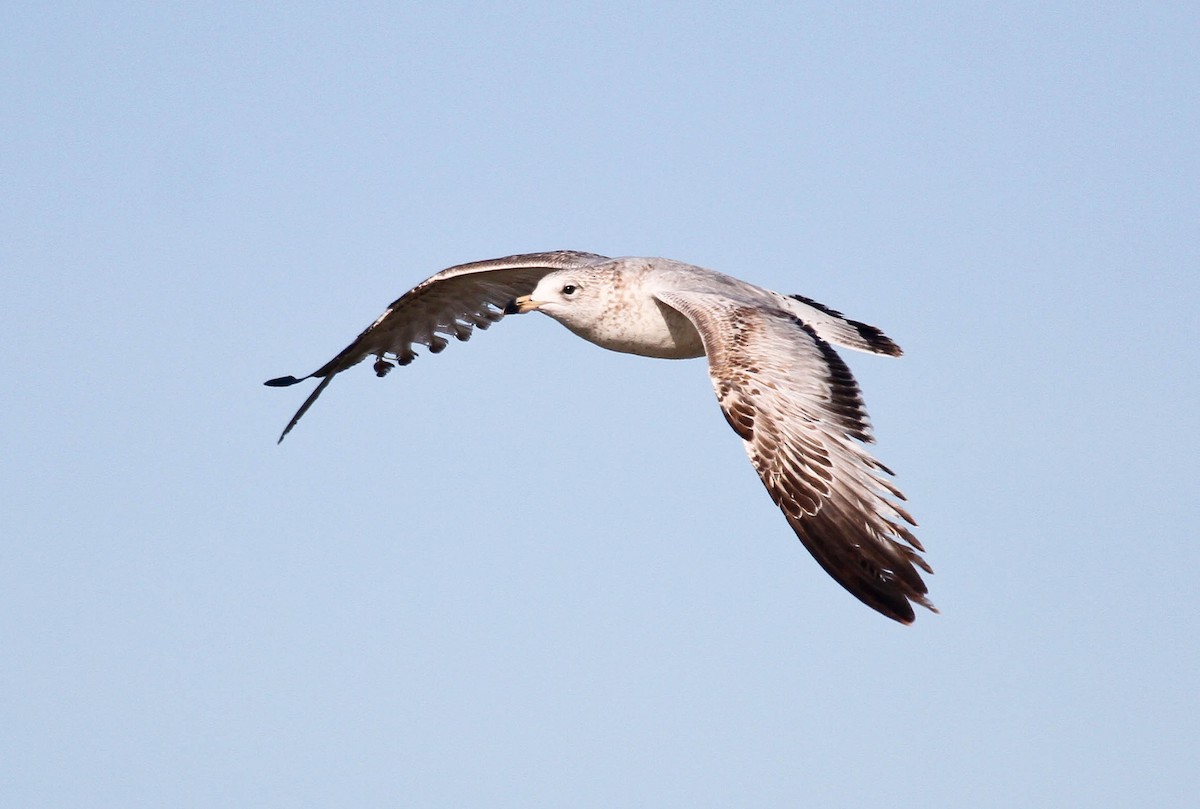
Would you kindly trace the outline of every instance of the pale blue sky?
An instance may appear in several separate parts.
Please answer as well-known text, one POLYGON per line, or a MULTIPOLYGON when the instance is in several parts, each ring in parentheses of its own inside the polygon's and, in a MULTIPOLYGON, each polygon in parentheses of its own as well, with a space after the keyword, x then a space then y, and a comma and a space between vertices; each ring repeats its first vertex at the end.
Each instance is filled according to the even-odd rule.
POLYGON ((4 495, 0 528, 0 805, 16 807, 477 806, 1184 807, 1200 795, 1200 551, 1197 540, 1200 248, 1200 14, 1193 4, 679 4, 177 5, 12 4, 0 11, 0 265, 4 495), (317 368, 414 282, 451 263, 556 248, 675 257, 818 300, 883 328, 907 350, 902 360, 848 354, 876 424, 879 457, 898 472, 935 570, 930 593, 943 612, 904 629, 860 605, 820 571, 774 509, 717 408, 703 363, 654 361, 600 351, 542 316, 519 317, 378 381, 365 366, 342 376, 281 447, 274 439, 305 393, 262 388, 265 378, 317 368))

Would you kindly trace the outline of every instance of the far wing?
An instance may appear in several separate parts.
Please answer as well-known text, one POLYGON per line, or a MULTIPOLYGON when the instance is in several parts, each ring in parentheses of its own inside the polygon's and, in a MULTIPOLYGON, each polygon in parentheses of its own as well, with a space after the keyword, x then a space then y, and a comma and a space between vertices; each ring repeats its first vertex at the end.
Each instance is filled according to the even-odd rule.
POLYGON ((845 347, 864 352, 893 356, 899 356, 903 353, 900 347, 878 328, 846 317, 842 313, 812 299, 799 295, 779 296, 786 308, 814 330, 821 339, 845 347))
POLYGON ((719 294, 696 292, 657 292, 658 299, 685 315, 696 326, 706 349, 712 381, 728 423, 743 440, 746 451, 770 495, 802 542, 830 575, 861 601, 894 620, 910 624, 915 618, 910 602, 934 609, 926 597, 927 589, 916 568, 933 572, 917 552, 924 549, 904 524, 916 525, 897 501, 904 497, 887 479, 891 472, 869 454, 861 444, 872 440, 860 391, 848 368, 827 342, 796 317, 783 309, 769 310, 719 294))
POLYGON ((372 356, 376 356, 375 371, 381 377, 391 370, 393 364, 406 365, 416 358, 414 345, 425 345, 433 354, 444 350, 450 336, 465 342, 476 327, 482 330, 504 317, 504 307, 516 297, 530 293, 543 276, 555 270, 575 268, 606 260, 604 256, 576 251, 557 251, 512 256, 458 265, 441 271, 422 282, 396 300, 346 348, 318 370, 304 377, 285 376, 267 381, 265 385, 277 387, 289 386, 310 378, 321 378, 321 382, 300 407, 278 438, 281 442, 329 384, 335 375, 372 356))

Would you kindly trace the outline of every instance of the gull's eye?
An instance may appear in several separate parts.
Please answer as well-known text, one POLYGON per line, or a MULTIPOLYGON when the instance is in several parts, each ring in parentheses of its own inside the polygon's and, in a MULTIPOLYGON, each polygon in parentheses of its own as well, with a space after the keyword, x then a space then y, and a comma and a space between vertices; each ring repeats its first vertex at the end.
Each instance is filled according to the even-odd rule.
POLYGON ((568 296, 573 295, 577 291, 578 287, 573 284, 567 284, 561 290, 562 294, 568 296))

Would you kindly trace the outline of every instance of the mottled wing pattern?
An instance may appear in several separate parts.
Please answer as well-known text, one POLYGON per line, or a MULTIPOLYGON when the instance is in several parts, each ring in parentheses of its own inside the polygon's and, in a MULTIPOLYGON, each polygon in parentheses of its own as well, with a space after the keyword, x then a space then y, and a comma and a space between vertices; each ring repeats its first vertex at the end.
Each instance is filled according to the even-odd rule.
POLYGON ((301 406, 280 435, 281 442, 337 374, 374 355, 377 359, 375 369, 379 376, 385 375, 395 364, 406 365, 416 358, 415 346, 426 346, 431 353, 438 353, 447 346, 449 336, 461 341, 468 340, 475 328, 485 329, 504 316, 504 308, 513 298, 530 293, 542 277, 552 271, 579 267, 606 260, 603 256, 573 250, 518 255, 458 265, 441 271, 422 282, 396 300, 348 346, 322 367, 305 377, 284 376, 264 383, 276 387, 292 385, 309 378, 321 378, 321 382, 301 406))
POLYGON ((719 294, 696 292, 659 292, 655 297, 688 317, 700 333, 708 358, 711 378, 726 419, 739 436, 764 485, 802 542, 827 572, 858 599, 887 616, 906 624, 915 620, 911 602, 934 609, 926 597, 927 589, 916 568, 933 572, 917 552, 924 549, 905 525, 916 525, 900 504, 903 496, 888 479, 892 472, 870 455, 861 444, 872 440, 861 393, 849 370, 830 345, 789 311, 768 309, 719 294))

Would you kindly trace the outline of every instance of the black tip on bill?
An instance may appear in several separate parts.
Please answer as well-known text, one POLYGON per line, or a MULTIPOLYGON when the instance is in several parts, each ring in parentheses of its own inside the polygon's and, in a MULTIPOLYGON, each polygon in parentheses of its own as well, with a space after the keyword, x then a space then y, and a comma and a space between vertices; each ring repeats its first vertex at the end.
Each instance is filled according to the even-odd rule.
POLYGON ((518 314, 519 310, 516 304, 516 299, 514 298, 507 303, 503 310, 504 315, 509 315, 518 314))

